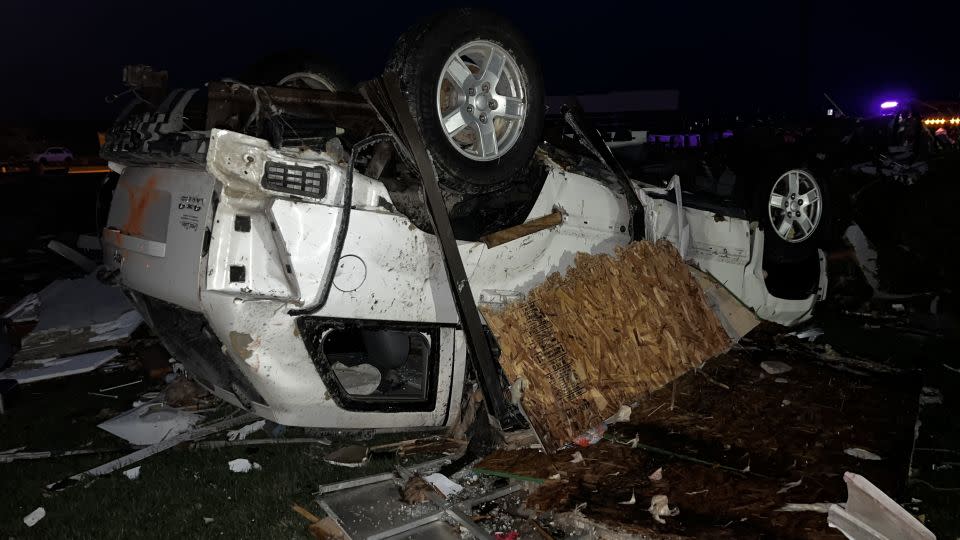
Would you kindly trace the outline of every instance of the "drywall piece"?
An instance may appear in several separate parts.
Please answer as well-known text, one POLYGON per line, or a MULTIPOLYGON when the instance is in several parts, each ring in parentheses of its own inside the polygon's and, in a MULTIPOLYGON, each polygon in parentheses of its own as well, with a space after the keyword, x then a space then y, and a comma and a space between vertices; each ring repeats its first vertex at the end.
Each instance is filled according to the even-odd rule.
POLYGON ((115 349, 97 351, 61 358, 48 358, 17 362, 10 368, 3 372, 3 378, 14 379, 23 384, 90 372, 96 369, 119 355, 119 351, 115 349))
POLYGON ((838 528, 849 538, 856 540, 935 540, 935 535, 901 506, 862 476, 846 471, 844 478, 848 492, 846 506, 831 505, 828 512, 828 522, 831 527, 838 528))
POLYGON ((156 444, 166 439, 188 431, 205 417, 166 406, 161 403, 151 403, 136 408, 99 424, 98 427, 137 446, 146 446, 156 444))
POLYGON ((708 306, 702 290, 672 245, 664 241, 654 244, 643 240, 617 250, 617 256, 577 254, 574 266, 563 276, 555 272, 523 299, 498 310, 483 306, 484 317, 502 349, 499 361, 511 382, 524 378, 521 404, 547 451, 553 452, 618 411, 619 407, 657 389, 730 347, 730 339, 714 312, 708 306))
POLYGON ((713 311, 732 341, 737 342, 760 323, 760 319, 748 308, 714 278, 708 274, 690 266, 690 272, 703 290, 707 304, 713 311))
POLYGON ((33 331, 23 338, 21 350, 15 355, 15 362, 76 354, 112 345, 126 339, 141 324, 142 320, 120 288, 103 284, 93 274, 79 279, 55 281, 38 293, 37 324, 33 331))
POLYGON ((122 340, 130 336, 143 321, 141 316, 137 311, 131 310, 124 313, 115 320, 90 326, 90 330, 94 335, 90 337, 88 341, 92 343, 104 342, 122 340))

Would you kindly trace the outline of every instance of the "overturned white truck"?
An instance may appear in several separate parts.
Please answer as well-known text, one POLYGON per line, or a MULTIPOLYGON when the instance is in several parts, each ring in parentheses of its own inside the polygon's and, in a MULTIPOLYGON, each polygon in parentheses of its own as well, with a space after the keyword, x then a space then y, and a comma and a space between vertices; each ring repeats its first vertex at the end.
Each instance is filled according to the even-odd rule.
MULTIPOLYGON (((176 90, 160 103, 131 105, 111 131, 102 153, 119 176, 103 238, 109 278, 119 283, 169 350, 216 395, 280 424, 353 429, 410 429, 448 426, 457 420, 469 373, 465 341, 438 241, 424 215, 418 180, 407 158, 387 143, 366 144, 370 136, 390 131, 372 106, 316 63, 303 62, 270 79, 211 83, 206 90, 176 90)), ((624 186, 587 153, 572 153, 542 141, 543 91, 538 69, 526 43, 509 24, 483 11, 454 10, 424 22, 402 37, 388 69, 397 74, 437 171, 474 299, 479 304, 502 304, 522 296, 550 274, 570 267, 577 252, 606 253, 637 238, 671 240, 690 263, 713 276, 761 318, 790 326, 806 319, 826 290, 822 256, 817 288, 801 299, 779 299, 766 291, 763 263, 764 234, 757 224, 679 203, 681 190, 629 183, 642 208, 632 208, 624 186), (505 243, 490 242, 492 232, 527 222, 543 223, 545 215, 555 217, 505 243)))

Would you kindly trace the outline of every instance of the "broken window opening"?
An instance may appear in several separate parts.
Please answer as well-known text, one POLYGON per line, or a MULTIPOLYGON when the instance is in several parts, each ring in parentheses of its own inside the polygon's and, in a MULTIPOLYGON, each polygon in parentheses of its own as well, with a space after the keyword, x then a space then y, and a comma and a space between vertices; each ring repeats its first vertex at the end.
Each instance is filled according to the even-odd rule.
POLYGON ((424 379, 427 373, 430 350, 430 339, 428 333, 379 329, 352 329, 332 329, 325 332, 321 344, 321 352, 328 360, 335 375, 347 394, 353 396, 405 396, 423 398, 426 387, 424 379))
POLYGON ((306 346, 331 396, 341 408, 351 410, 415 411, 432 410, 436 400, 440 329, 438 325, 321 319, 313 317, 304 317, 298 321, 306 346))

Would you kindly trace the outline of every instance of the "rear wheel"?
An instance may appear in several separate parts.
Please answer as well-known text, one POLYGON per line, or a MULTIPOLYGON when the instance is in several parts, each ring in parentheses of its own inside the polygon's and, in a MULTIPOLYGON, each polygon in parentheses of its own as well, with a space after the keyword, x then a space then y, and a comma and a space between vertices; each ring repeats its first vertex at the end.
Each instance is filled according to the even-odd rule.
POLYGON ((813 171, 805 168, 781 168, 764 174, 754 185, 755 206, 754 214, 765 234, 766 258, 780 262, 795 262, 807 259, 815 252, 827 226, 828 199, 825 186, 813 171))
POLYGON ((459 9, 443 13, 411 29, 399 40, 387 68, 396 72, 435 164, 444 187, 465 194, 489 193, 517 180, 522 181, 534 152, 540 143, 544 121, 543 86, 539 68, 530 47, 515 28, 499 16, 483 10, 459 9))

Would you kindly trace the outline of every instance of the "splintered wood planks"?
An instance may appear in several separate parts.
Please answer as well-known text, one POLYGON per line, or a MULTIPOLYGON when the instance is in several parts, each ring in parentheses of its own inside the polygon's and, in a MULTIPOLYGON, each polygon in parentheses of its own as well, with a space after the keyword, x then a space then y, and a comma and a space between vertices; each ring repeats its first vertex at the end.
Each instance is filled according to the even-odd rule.
POLYGON ((524 298, 497 311, 487 308, 481 309, 502 350, 500 363, 511 382, 523 377, 523 407, 548 452, 554 451, 615 413, 622 404, 629 404, 729 348, 729 338, 705 300, 702 291, 671 243, 641 241, 617 250, 616 256, 579 254, 566 275, 553 274, 524 298))

